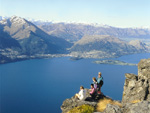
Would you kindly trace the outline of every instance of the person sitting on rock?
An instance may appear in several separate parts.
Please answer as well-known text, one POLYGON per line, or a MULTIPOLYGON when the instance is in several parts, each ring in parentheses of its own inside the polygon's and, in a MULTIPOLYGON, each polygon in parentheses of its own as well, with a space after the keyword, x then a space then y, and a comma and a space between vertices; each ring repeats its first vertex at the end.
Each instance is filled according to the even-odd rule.
POLYGON ((95 77, 91 78, 93 79, 93 82, 95 90, 97 90, 97 81, 95 77))
POLYGON ((79 93, 75 95, 75 99, 76 98, 80 100, 84 100, 86 96, 86 91, 85 91, 83 86, 80 86, 80 90, 79 93))
POLYGON ((98 86, 98 94, 101 94, 101 88, 103 84, 103 77, 101 75, 101 71, 100 73, 99 71, 97 80, 98 86))
POLYGON ((90 94, 93 100, 94 98, 95 100, 96 95, 96 91, 94 87, 94 84, 91 84, 90 94))

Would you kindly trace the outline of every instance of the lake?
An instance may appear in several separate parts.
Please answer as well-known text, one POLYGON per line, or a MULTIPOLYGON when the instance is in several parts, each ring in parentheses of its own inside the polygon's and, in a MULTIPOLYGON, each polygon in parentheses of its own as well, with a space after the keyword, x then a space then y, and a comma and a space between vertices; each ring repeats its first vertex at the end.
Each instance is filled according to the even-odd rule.
MULTIPOLYGON (((75 93, 79 92, 80 85, 82 85, 86 88, 90 88, 90 84, 92 83, 92 77, 97 77, 98 72, 102 72, 102 75, 104 79, 104 84, 102 88, 102 92, 113 99, 117 100, 121 100, 122 98, 123 87, 125 79, 125 73, 132 73, 137 74, 137 66, 123 66, 117 65, 95 64, 91 62, 99 59, 84 59, 73 61, 68 57, 61 57, 59 58, 45 59, 41 59, 29 60, 18 62, 0 65, 0 83, 1 81, 0 88, 0 95, 1 113, 61 113, 60 107, 63 101, 67 98, 72 97, 75 93)), ((124 61, 130 63, 139 63, 140 59, 149 58, 150 54, 146 53, 147 54, 140 54, 128 55, 117 58, 112 59, 124 61)))

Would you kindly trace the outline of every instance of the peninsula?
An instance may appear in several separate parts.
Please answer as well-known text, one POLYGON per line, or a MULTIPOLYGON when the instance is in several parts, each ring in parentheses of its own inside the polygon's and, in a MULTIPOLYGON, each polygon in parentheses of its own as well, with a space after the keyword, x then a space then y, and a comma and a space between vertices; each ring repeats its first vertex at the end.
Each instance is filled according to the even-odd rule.
POLYGON ((126 65, 133 66, 137 66, 137 64, 129 63, 123 62, 125 61, 113 60, 96 60, 98 61, 94 61, 93 63, 100 64, 105 64, 118 65, 126 65))

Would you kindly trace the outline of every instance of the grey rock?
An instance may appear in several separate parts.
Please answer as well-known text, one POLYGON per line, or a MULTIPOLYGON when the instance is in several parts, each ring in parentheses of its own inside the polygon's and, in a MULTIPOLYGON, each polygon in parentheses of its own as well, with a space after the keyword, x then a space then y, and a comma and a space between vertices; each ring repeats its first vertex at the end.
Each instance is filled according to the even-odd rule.
POLYGON ((126 79, 125 81, 123 94, 122 101, 123 105, 125 103, 130 103, 134 100, 138 100, 142 101, 146 100, 150 101, 150 87, 149 89, 150 83, 150 59, 144 59, 140 61, 138 65, 138 76, 137 76, 133 74, 126 74, 125 77, 126 75, 126 79))
POLYGON ((126 79, 138 80, 137 79, 137 75, 128 73, 125 74, 126 79))
POLYGON ((123 113, 150 113, 150 102, 146 101, 144 101, 134 104, 127 104, 124 109, 123 113))
POLYGON ((104 112, 102 113, 123 113, 120 107, 116 105, 114 105, 108 104, 104 112))
POLYGON ((150 59, 143 59, 139 62, 138 67, 138 78, 141 79, 150 79, 150 59))

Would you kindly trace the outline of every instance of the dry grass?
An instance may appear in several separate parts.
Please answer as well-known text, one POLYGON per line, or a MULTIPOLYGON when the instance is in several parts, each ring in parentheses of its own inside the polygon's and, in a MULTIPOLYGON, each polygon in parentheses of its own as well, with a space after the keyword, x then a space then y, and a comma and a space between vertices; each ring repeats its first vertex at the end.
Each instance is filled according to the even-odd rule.
POLYGON ((129 103, 133 103, 133 104, 141 102, 140 100, 133 100, 129 103))
POLYGON ((121 103, 117 102, 119 101, 114 101, 108 98, 103 98, 105 99, 100 100, 97 105, 97 111, 102 112, 106 109, 108 103, 109 104, 116 105, 120 107, 122 107, 121 103))

